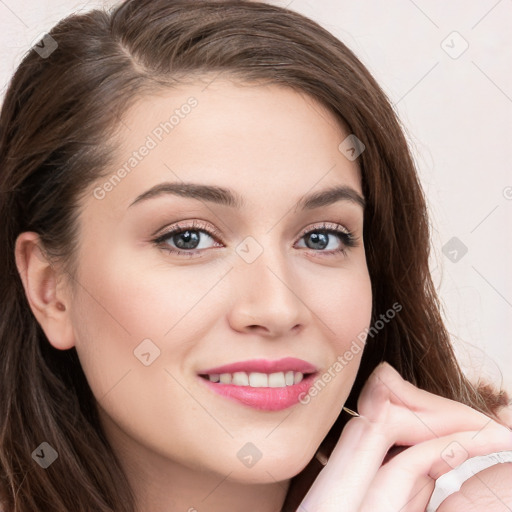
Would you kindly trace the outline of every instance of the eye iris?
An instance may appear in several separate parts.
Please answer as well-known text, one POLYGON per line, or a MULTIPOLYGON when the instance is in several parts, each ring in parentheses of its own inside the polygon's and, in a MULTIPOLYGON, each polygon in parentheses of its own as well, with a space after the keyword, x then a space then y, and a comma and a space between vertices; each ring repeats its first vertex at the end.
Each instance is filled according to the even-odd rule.
POLYGON ((199 236, 196 231, 192 231, 187 230, 181 233, 177 234, 172 237, 174 242, 176 246, 182 249, 194 249, 197 245, 199 241, 199 236), (195 246, 190 248, 187 244, 191 243, 195 246), (184 242, 182 243, 182 239, 184 242))
POLYGON ((317 249, 324 249, 328 244, 328 237, 327 233, 321 232, 317 232, 307 235, 306 239, 313 243, 314 244, 319 244, 322 246, 320 247, 312 247, 310 248, 317 249))
MULTIPOLYGON (((203 230, 193 229, 187 229, 175 232, 174 234, 169 234, 166 238, 174 243, 177 248, 187 250, 194 249, 198 246, 200 238, 199 233, 203 230)), ((310 248, 317 250, 322 250, 328 245, 331 232, 327 230, 316 230, 302 236, 306 239, 306 245, 310 248)), ((164 239, 162 236, 162 242, 164 239)))

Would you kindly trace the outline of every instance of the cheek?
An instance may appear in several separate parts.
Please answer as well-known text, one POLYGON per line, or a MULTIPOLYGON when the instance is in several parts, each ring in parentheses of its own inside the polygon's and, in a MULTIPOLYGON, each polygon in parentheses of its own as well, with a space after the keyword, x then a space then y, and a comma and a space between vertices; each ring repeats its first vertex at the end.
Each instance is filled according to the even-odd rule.
POLYGON ((314 280, 315 286, 308 285, 308 290, 303 293, 317 320, 317 325, 322 329, 326 339, 331 340, 331 344, 338 354, 341 354, 350 347, 351 341, 362 337, 361 333, 367 329, 371 320, 372 306, 372 295, 371 282, 365 264, 360 267, 339 269, 335 273, 330 268, 330 273, 324 272, 324 276, 320 275, 314 280))
POLYGON ((80 280, 86 286, 77 286, 76 299, 71 309, 76 338, 76 349, 87 380, 100 409, 124 431, 143 444, 150 444, 156 452, 163 447, 171 452, 176 449, 169 445, 170 440, 200 439, 204 435, 205 413, 190 397, 190 368, 199 341, 208 335, 209 319, 219 318, 213 309, 215 301, 210 299, 201 301, 207 290, 211 289, 224 273, 181 268, 153 267, 138 264, 136 258, 130 261, 105 254, 101 266, 82 264, 80 280), (175 418, 188 419, 179 422, 175 418))
POLYGON ((363 276, 354 276, 340 281, 338 287, 333 287, 330 299, 323 304, 321 310, 329 319, 332 330, 337 334, 340 339, 342 348, 347 339, 357 335, 370 323, 372 304, 371 282, 363 276))
POLYGON ((122 251, 103 252, 100 266, 95 258, 83 255, 75 298, 71 311, 76 341, 76 349, 92 390, 97 399, 103 397, 129 373, 131 378, 144 379, 146 386, 154 385, 156 390, 161 383, 151 382, 156 372, 147 372, 151 368, 172 368, 185 372, 192 363, 194 348, 201 339, 207 339, 211 322, 219 318, 222 305, 214 289, 229 268, 205 265, 173 266, 161 261, 154 263, 140 260, 126 249, 122 251))
POLYGON ((364 349, 367 333, 370 326, 372 310, 372 295, 371 282, 365 265, 360 271, 341 270, 337 279, 332 278, 325 282, 324 293, 320 293, 320 288, 316 287, 309 294, 309 303, 314 305, 314 311, 321 320, 317 325, 321 327, 326 340, 329 340, 329 356, 326 362, 326 366, 318 377, 315 385, 304 399, 303 404, 312 401, 322 402, 321 408, 328 410, 332 421, 336 418, 351 389, 357 374, 364 349))

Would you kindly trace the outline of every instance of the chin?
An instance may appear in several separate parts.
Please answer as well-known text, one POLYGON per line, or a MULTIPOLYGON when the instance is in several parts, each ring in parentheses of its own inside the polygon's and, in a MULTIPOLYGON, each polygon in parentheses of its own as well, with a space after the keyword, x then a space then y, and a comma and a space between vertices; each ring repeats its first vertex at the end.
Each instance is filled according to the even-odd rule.
POLYGON ((307 465, 310 461, 314 454, 307 457, 304 456, 304 451, 300 449, 301 453, 292 453, 287 456, 277 457, 274 456, 266 458, 263 456, 251 467, 247 467, 242 464, 231 473, 229 477, 230 480, 242 483, 255 484, 271 484, 277 481, 283 481, 288 480, 299 474, 307 465))

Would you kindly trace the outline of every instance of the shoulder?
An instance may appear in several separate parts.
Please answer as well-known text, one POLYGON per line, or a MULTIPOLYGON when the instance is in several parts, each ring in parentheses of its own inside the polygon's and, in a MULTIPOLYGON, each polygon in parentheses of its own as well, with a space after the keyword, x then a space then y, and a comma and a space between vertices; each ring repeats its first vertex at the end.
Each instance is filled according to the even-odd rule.
POLYGON ((510 463, 503 463, 492 466, 479 472, 464 482, 459 491, 451 495, 445 500, 441 504, 436 512, 459 512, 462 510, 466 512, 499 512, 512 510, 512 462, 510 463))

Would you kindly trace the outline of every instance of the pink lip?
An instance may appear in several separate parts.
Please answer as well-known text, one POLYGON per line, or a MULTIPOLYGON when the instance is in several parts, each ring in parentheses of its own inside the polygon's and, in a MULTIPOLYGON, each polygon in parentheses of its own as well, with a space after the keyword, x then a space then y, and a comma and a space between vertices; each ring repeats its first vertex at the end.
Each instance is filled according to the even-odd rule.
POLYGON ((313 365, 303 360, 291 357, 287 357, 276 361, 261 359, 248 360, 198 371, 198 375, 206 375, 239 372, 243 371, 249 373, 253 372, 272 373, 293 371, 307 374, 300 383, 279 388, 263 387, 240 386, 229 384, 210 382, 208 378, 200 377, 201 381, 213 391, 227 398, 260 410, 277 411, 287 408, 299 402, 300 397, 306 394, 313 383, 318 369, 313 365))
POLYGON ((318 370, 315 366, 303 360, 292 357, 289 357, 274 361, 262 359, 256 359, 238 362, 199 371, 198 374, 202 375, 241 372, 243 371, 249 373, 253 372, 268 373, 286 372, 291 371, 305 373, 314 373, 318 370))
POLYGON ((309 389, 313 384, 316 377, 315 373, 307 376, 299 383, 294 385, 277 388, 265 387, 255 388, 248 386, 239 386, 230 384, 216 383, 209 381, 207 378, 199 377, 200 380, 213 391, 227 398, 252 407, 256 409, 270 411, 277 411, 285 409, 298 403, 301 397, 306 395, 309 389))

